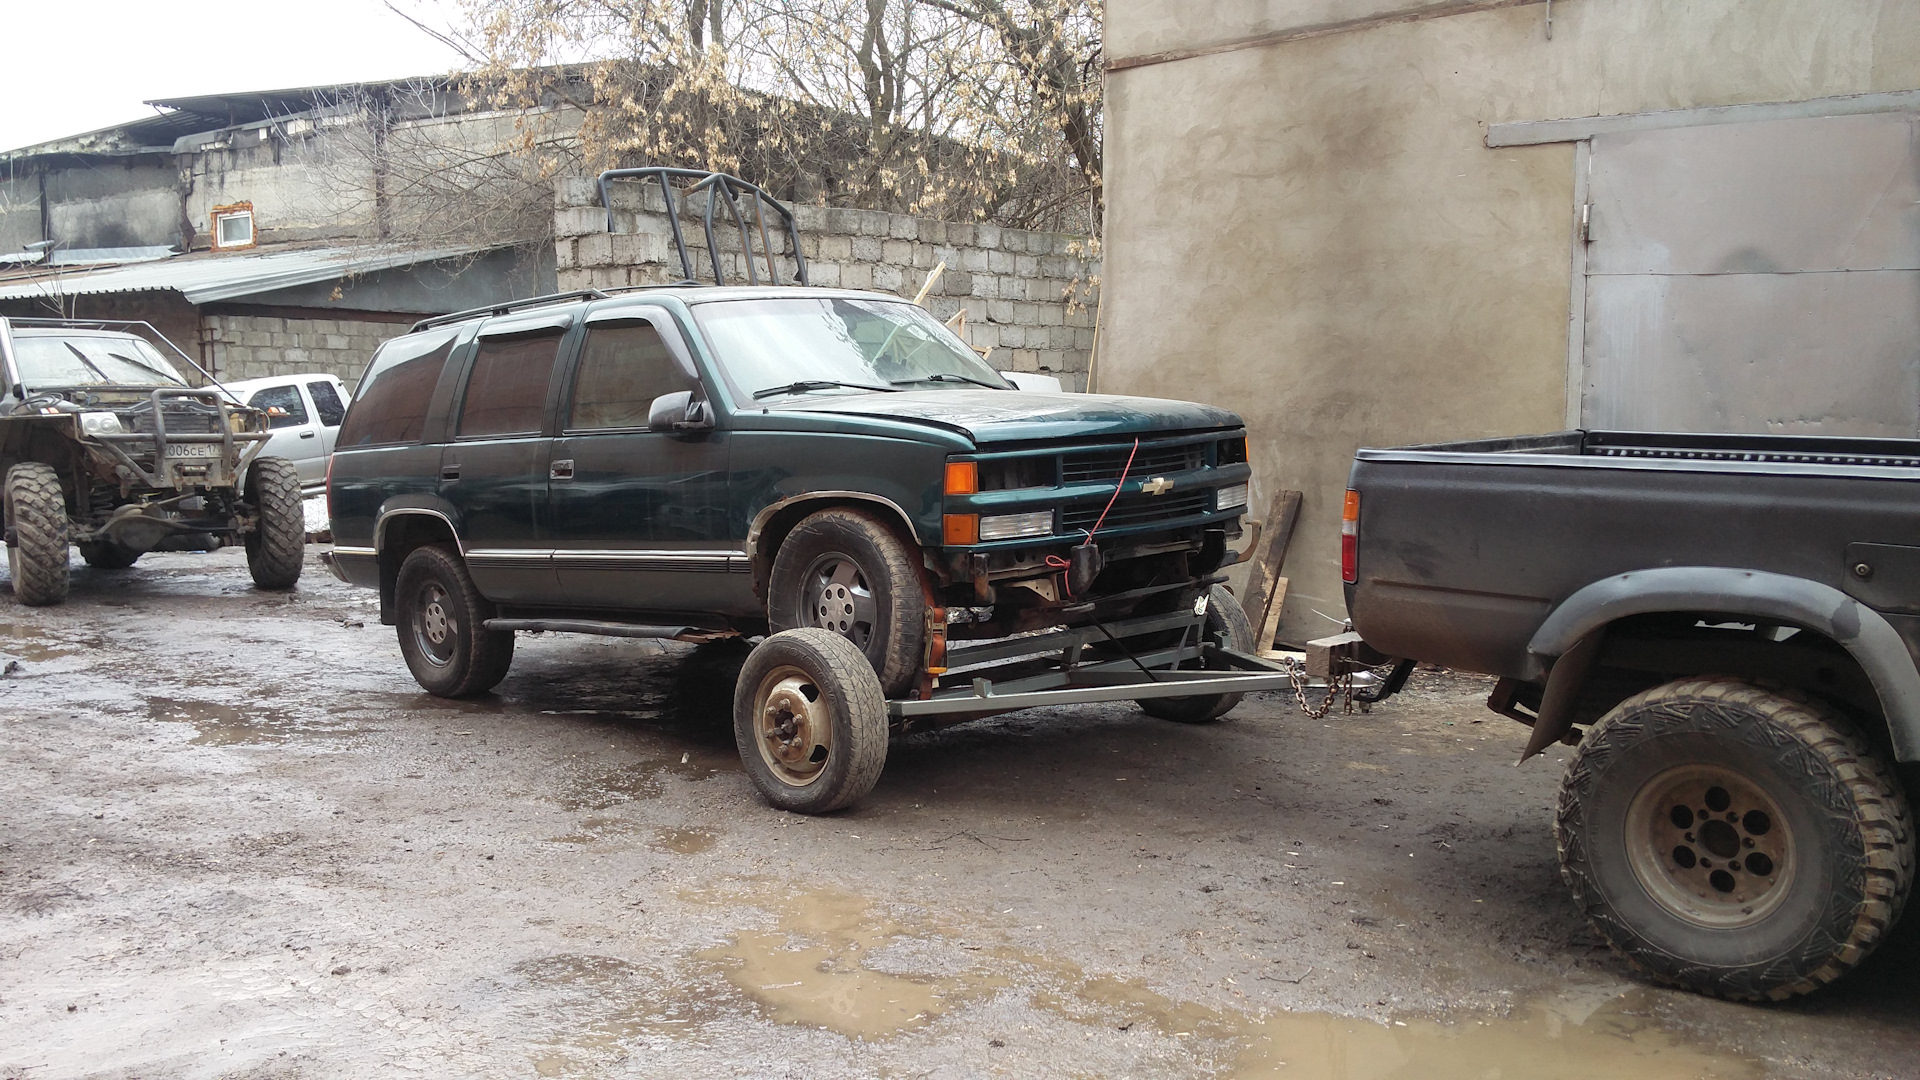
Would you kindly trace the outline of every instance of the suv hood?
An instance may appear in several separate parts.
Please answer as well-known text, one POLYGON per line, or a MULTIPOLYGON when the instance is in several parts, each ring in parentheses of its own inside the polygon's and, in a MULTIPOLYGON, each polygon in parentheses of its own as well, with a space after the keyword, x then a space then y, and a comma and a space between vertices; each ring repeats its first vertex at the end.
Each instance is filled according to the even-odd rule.
POLYGON ((1243 426, 1240 417, 1229 411, 1202 404, 1164 399, 1127 396, 984 390, 936 390, 797 398, 770 408, 779 412, 837 413, 917 422, 962 432, 979 444, 1035 440, 1231 428, 1243 426))

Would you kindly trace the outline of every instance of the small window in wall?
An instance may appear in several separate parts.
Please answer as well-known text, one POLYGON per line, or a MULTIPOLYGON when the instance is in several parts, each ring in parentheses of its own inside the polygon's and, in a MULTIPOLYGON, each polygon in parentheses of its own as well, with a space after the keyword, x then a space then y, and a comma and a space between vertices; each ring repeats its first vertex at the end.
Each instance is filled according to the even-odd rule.
POLYGON ((257 244, 252 203, 248 202, 215 207, 211 211, 213 235, 213 250, 219 251, 253 247, 257 244))

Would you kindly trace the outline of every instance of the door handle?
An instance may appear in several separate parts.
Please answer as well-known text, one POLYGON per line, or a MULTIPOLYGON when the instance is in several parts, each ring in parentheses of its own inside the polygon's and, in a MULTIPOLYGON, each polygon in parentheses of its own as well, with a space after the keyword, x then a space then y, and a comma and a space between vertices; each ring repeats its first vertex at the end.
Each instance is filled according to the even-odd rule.
POLYGON ((299 434, 299 438, 304 439, 311 439, 317 437, 317 432, 309 429, 303 431, 299 434))
POLYGON ((550 469, 550 480, 571 480, 574 476, 574 463, 572 459, 559 459, 551 462, 550 469))
POLYGON ((460 465, 444 465, 440 471, 440 476, 442 480, 450 481, 459 479, 460 475, 460 465))

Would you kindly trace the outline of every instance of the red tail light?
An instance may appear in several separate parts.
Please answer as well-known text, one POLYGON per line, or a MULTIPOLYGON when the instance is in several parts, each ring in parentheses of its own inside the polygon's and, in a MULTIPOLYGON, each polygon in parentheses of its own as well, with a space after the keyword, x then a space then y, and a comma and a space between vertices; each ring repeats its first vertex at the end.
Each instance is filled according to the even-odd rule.
POLYGON ((333 516, 331 475, 335 457, 329 453, 325 475, 325 501, 330 527, 333 516))
POLYGON ((1345 493, 1341 526, 1341 556, 1343 581, 1349 583, 1357 582, 1357 529, 1360 503, 1358 491, 1349 489, 1345 493))

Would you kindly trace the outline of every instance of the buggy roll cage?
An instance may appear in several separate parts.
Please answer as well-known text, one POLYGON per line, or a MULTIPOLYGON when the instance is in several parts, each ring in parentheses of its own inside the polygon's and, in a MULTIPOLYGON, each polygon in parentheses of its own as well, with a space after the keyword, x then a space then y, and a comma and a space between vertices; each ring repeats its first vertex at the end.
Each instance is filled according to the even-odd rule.
POLYGON ((793 212, 756 185, 729 174, 692 169, 652 166, 607 170, 596 179, 601 202, 607 209, 607 231, 613 233, 616 218, 611 203, 609 182, 624 179, 654 180, 660 184, 672 237, 683 275, 682 280, 663 286, 635 286, 609 289, 587 288, 532 297, 423 318, 411 326, 408 333, 464 322, 480 316, 497 316, 539 306, 581 300, 608 299, 613 293, 649 288, 700 285, 679 217, 688 197, 704 190, 708 196, 702 220, 714 285, 727 284, 715 230, 715 208, 723 202, 740 236, 749 286, 762 284, 758 260, 765 259, 766 284, 782 284, 764 209, 778 213, 797 268, 791 283, 805 286, 811 284, 793 212), (681 190, 681 202, 675 205, 673 179, 694 181, 681 190), (749 201, 746 214, 742 212, 741 201, 749 201))
POLYGON ((726 284, 715 232, 715 209, 723 200, 741 239, 749 285, 760 285, 753 235, 757 228, 760 246, 758 254, 766 259, 767 284, 781 284, 763 206, 780 214, 796 265, 795 284, 809 285, 808 273, 792 211, 755 184, 724 173, 658 166, 606 170, 599 175, 597 183, 602 205, 608 209, 607 231, 613 233, 615 222, 609 187, 610 181, 623 179, 656 180, 660 185, 674 244, 686 282, 696 282, 693 262, 680 222, 680 207, 675 205, 673 179, 694 181, 682 190, 682 201, 704 190, 708 196, 703 218, 703 227, 715 285, 726 284), (749 213, 743 216, 739 202, 750 199, 749 213))

